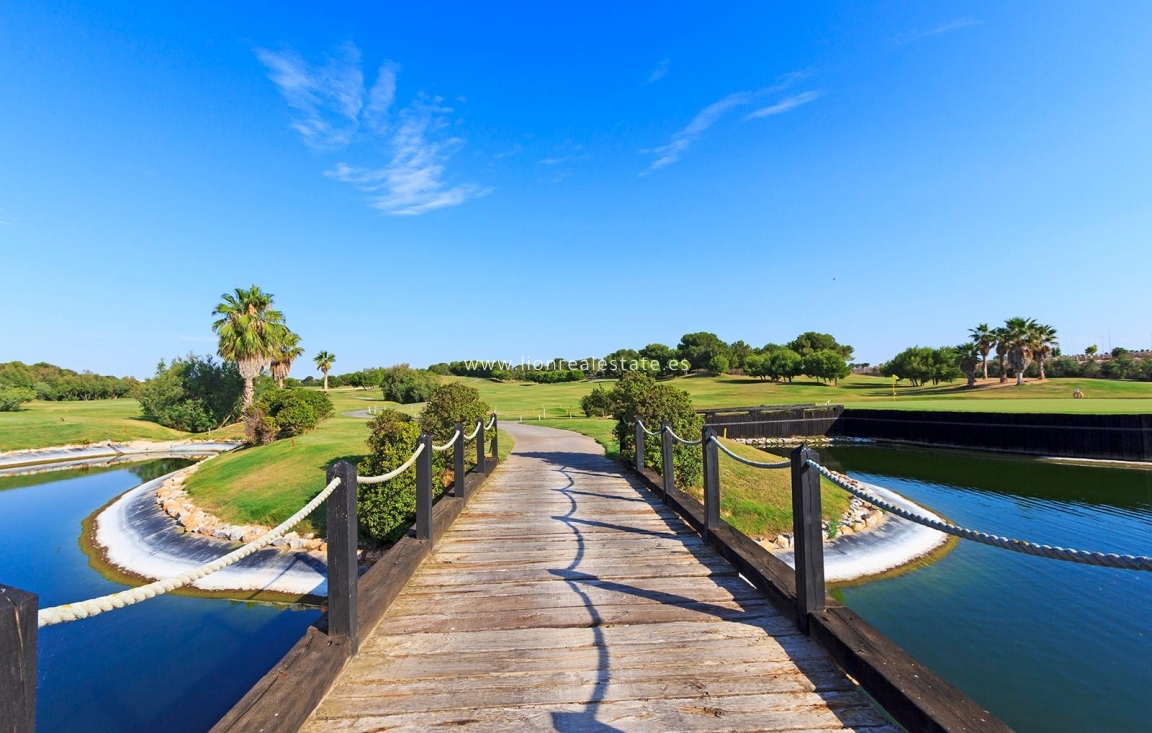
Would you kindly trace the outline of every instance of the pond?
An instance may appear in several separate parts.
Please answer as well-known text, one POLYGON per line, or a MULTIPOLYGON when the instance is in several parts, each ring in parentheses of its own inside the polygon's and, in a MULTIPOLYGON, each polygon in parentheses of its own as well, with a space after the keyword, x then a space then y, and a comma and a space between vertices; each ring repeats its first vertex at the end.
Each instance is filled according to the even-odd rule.
MULTIPOLYGON (((39 639, 38 733, 153 733, 204 733, 289 649, 319 615, 318 609, 167 595, 89 619, 40 629, 39 639)), ((106 579, 90 567, 79 543, 82 521, 115 497, 145 481, 189 465, 186 459, 161 459, 120 466, 72 470, 17 477, 0 477, 0 534, 6 546, 0 557, 0 582, 39 594, 41 608, 124 590, 124 586, 106 579)))
MULTIPOLYGON (((916 657, 1022 733, 1070 733, 1149 730, 1148 692, 1152 677, 1152 573, 1092 567, 1033 557, 963 541, 939 562, 890 578, 834 590, 832 594, 916 657)), ((1050 462, 1038 459, 878 445, 824 447, 819 452, 830 467, 898 492, 958 524, 991 533, 1058 546, 1127 554, 1152 555, 1152 471, 1050 462)))

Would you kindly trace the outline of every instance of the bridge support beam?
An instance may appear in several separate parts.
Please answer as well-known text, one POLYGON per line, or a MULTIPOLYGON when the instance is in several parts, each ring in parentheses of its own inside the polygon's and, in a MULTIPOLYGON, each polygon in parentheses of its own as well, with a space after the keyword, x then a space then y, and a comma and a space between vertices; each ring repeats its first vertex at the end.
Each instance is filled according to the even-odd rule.
POLYGON ((418 445, 423 445, 423 451, 416 459, 416 522, 415 526, 416 540, 427 540, 430 549, 434 542, 432 522, 432 456, 433 452, 431 435, 427 433, 421 433, 418 445))
POLYGON ((720 481, 718 455, 717 447, 711 439, 717 435, 714 428, 706 426, 702 431, 703 475, 704 512, 705 516, 705 539, 709 537, 712 531, 719 529, 721 525, 720 514, 720 481))
POLYGON ((498 417, 494 411, 491 416, 492 418, 492 430, 491 455, 494 461, 499 462, 499 456, 498 417))
POLYGON ((346 461, 340 461, 329 468, 327 478, 329 482, 338 476, 342 481, 326 501, 327 525, 328 618, 330 636, 347 638, 350 655, 356 655, 358 639, 357 612, 358 569, 357 554, 358 523, 357 506, 358 487, 356 466, 346 461))
POLYGON ((819 473, 808 465, 808 460, 818 461, 819 455, 805 444, 791 451, 792 498, 794 539, 795 578, 797 605, 797 626, 803 633, 808 634, 809 614, 825 610, 825 580, 823 550, 823 538, 819 473))
POLYGON ((477 457, 477 464, 476 468, 478 472, 487 474, 486 452, 487 446, 484 421, 481 418, 477 431, 476 439, 477 457))
POLYGON ((463 423, 457 422, 454 429, 458 432, 459 436, 454 446, 454 459, 453 468, 454 478, 453 497, 465 499, 465 474, 466 472, 465 461, 466 442, 464 438, 464 432, 463 423))
POLYGON ((661 433, 661 447, 663 503, 668 504, 670 494, 675 485, 674 466, 674 444, 671 432, 671 427, 669 421, 663 421, 661 433))
POLYGON ((0 730, 15 733, 35 733, 37 669, 37 623, 38 597, 34 594, 11 587, 0 585, 0 730))
POLYGON ((639 473, 643 471, 645 463, 645 439, 646 435, 642 423, 638 417, 634 424, 634 436, 635 454, 634 465, 637 472, 639 473))

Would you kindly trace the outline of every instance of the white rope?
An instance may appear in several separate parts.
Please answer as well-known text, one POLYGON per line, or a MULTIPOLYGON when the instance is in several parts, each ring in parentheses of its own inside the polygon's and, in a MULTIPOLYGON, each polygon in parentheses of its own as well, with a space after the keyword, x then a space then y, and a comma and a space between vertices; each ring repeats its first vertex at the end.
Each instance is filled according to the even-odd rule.
POLYGON ((382 475, 373 477, 357 477, 357 481, 359 485, 370 484, 377 484, 385 482, 397 477, 413 465, 424 449, 424 444, 422 441, 414 452, 406 462, 392 471, 382 475))
POLYGON ((279 525, 255 540, 211 562, 202 565, 188 572, 124 591, 75 603, 41 609, 38 614, 38 626, 43 627, 90 617, 140 602, 188 585, 224 568, 234 564, 258 551, 277 539, 315 510, 340 485, 340 477, 335 477, 323 490, 296 513, 279 525))
POLYGON ((476 427, 470 434, 466 434, 464 437, 467 442, 475 438, 479 432, 481 427, 483 424, 483 420, 479 419, 476 422, 476 427))
POLYGON ((686 440, 677 435, 670 427, 667 429, 672 438, 677 442, 684 445, 694 446, 702 444, 702 439, 692 441, 686 440))
POLYGON ((485 427, 485 431, 491 429, 496 423, 497 418, 495 414, 493 414, 490 420, 485 427))
POLYGON ((720 450, 735 460, 750 467, 766 469, 779 469, 791 467, 791 461, 787 460, 779 462, 760 462, 751 460, 738 455, 732 451, 715 437, 715 436, 711 436, 710 441, 716 445, 720 450))
POLYGON ((1051 546, 993 535, 965 528, 943 521, 922 516, 880 498, 865 489, 868 485, 833 471, 809 459, 808 464, 833 483, 859 499, 913 522, 947 534, 990 546, 1030 555, 1096 566, 1152 571, 1152 557, 1086 551, 1051 546))
POLYGON ((453 446, 453 445, 460 436, 462 431, 456 430, 450 440, 440 446, 432 445, 432 450, 438 452, 443 451, 453 446))
POLYGON ((650 437, 657 437, 660 435, 660 431, 650 431, 643 423, 641 419, 637 418, 636 422, 644 433, 650 437))

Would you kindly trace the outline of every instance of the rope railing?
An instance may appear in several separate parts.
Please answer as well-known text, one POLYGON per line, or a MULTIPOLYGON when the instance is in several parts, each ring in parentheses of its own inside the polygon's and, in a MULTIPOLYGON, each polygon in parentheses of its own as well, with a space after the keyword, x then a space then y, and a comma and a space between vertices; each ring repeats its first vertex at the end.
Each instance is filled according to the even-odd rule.
POLYGON ((493 413, 490 420, 485 426, 485 430, 490 430, 496 423, 497 418, 495 413, 493 413))
POLYGON ((372 484, 379 484, 390 480, 398 476, 411 467, 422 453, 424 449, 424 443, 421 443, 410 457, 399 467, 383 475, 371 477, 357 477, 357 481, 359 485, 372 484))
POLYGON ((722 452, 738 462, 754 468, 767 469, 781 469, 791 467, 791 460, 786 460, 779 462, 760 462, 748 459, 737 454, 731 450, 720 441, 715 436, 711 436, 710 441, 716 445, 722 452))
POLYGON ((456 429, 451 439, 441 445, 432 445, 432 450, 436 452, 441 452, 450 448, 455 444, 456 440, 461 437, 461 431, 456 429))
POLYGON ((644 424, 641 419, 637 418, 636 423, 641 429, 644 433, 650 437, 657 437, 661 434, 659 430, 655 431, 648 430, 648 429, 644 424))
POLYGON ((211 562, 203 564, 187 572, 124 591, 79 602, 41 609, 38 613, 38 626, 43 627, 87 618, 153 598, 188 585, 209 575, 232 565, 269 545, 301 521, 325 501, 340 484, 340 477, 332 480, 321 492, 287 520, 255 540, 211 562))
POLYGON ((478 434, 483 424, 483 419, 477 419, 475 427, 471 433, 464 436, 465 440, 468 441, 473 440, 478 434))
POLYGON ((1127 555, 1070 549, 1003 537, 966 528, 947 522, 922 516, 881 498, 867 490, 868 485, 831 470, 809 459, 808 464, 831 482, 854 496, 872 505, 917 524, 960 538, 986 545, 1029 555, 1095 566, 1152 571, 1152 557, 1127 555))
POLYGON ((677 435, 670 427, 666 429, 673 440, 683 445, 694 446, 701 445, 703 441, 702 439, 694 440, 687 440, 677 435))

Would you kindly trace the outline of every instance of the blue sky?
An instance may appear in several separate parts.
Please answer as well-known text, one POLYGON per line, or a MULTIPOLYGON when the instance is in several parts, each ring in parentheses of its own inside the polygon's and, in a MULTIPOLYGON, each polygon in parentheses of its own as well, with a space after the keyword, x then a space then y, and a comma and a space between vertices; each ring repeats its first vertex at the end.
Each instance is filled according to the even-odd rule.
POLYGON ((477 3, 214 4, 0 3, 0 360, 19 359, 145 377, 161 357, 213 350, 209 315, 221 292, 254 283, 271 292, 308 349, 336 352, 339 371, 404 361, 419 365, 455 358, 581 357, 708 330, 757 345, 820 329, 856 346, 859 360, 879 362, 905 346, 957 343, 970 326, 1023 314, 1055 325, 1070 352, 1090 345, 1151 346, 1152 118, 1152 5, 1145 3, 477 3))

